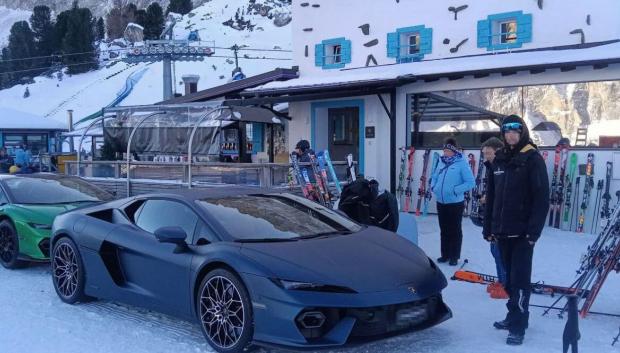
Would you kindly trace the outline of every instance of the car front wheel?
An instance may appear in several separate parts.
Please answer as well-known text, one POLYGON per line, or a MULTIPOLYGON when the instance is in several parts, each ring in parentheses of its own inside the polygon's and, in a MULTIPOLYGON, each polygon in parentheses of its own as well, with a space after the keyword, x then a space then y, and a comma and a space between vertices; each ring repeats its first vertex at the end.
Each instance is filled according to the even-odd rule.
POLYGON ((253 334, 253 318, 250 298, 246 288, 239 278, 230 271, 223 269, 216 269, 207 274, 201 283, 197 300, 197 311, 199 315, 199 320, 204 336, 213 349, 221 353, 235 353, 242 352, 249 347, 253 334))
POLYGON ((57 241, 54 246, 52 252, 51 257, 53 284, 57 294, 62 301, 69 304, 73 304, 77 302, 83 302, 90 299, 84 293, 85 282, 84 269, 81 256, 77 247, 73 241, 69 238, 65 237, 57 241))
POLYGON ((12 223, 8 220, 4 220, 0 222, 0 264, 7 269, 15 269, 24 267, 27 263, 18 259, 19 255, 19 241, 17 233, 12 223))

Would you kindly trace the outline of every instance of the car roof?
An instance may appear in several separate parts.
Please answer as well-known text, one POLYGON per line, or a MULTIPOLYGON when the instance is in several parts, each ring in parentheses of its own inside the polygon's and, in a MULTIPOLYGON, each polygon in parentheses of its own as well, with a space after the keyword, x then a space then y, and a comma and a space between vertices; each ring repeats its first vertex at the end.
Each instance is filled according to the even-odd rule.
POLYGON ((152 193, 136 196, 136 198, 146 198, 169 197, 179 198, 191 201, 215 198, 217 198, 261 194, 286 193, 286 190, 268 188, 252 187, 226 186, 222 186, 220 187, 199 188, 185 189, 175 189, 160 193, 152 193))
POLYGON ((78 177, 60 174, 48 173, 35 173, 31 174, 0 174, 0 180, 5 180, 15 178, 24 178, 45 179, 69 179, 78 178, 78 177))

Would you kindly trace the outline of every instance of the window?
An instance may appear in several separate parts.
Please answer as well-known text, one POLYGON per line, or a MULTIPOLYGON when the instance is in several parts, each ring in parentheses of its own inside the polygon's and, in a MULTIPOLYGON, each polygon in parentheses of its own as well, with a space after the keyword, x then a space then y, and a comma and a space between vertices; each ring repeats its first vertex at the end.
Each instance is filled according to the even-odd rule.
POLYGON ((347 64, 351 63, 351 41, 344 38, 335 38, 337 39, 324 40, 322 43, 315 45, 315 65, 325 69, 343 68, 347 64))
POLYGON ((164 200, 147 200, 138 211, 136 215, 136 225, 140 228, 150 233, 154 233, 158 229, 165 227, 170 227, 177 226, 182 228, 187 234, 186 242, 191 242, 198 221, 198 217, 192 209, 185 205, 176 201, 164 200))
POLYGON ((420 53, 420 33, 406 33, 401 35, 402 39, 401 50, 401 56, 414 55, 420 53))
POLYGON ((3 190, 1 188, 0 191, 0 205, 3 205, 8 203, 8 200, 3 190))
POLYGON ((113 199, 112 195, 88 183, 76 178, 62 178, 52 179, 21 177, 6 179, 5 184, 15 203, 22 204, 61 204, 82 203, 104 201, 109 201, 113 199))
POLYGON ((360 226, 335 212, 303 198, 285 194, 269 194, 267 195, 252 195, 205 199, 200 201, 201 206, 209 213, 229 235, 236 239, 261 239, 266 238, 287 239, 320 234, 344 232, 355 232, 361 230, 360 226))
POLYGON ((395 32, 387 34, 387 45, 388 57, 396 58, 397 62, 402 63, 422 60, 426 54, 430 54, 432 51, 432 28, 427 28, 423 25, 410 27, 400 28, 395 32))
POLYGON ((527 43, 532 41, 532 14, 524 14, 520 10, 515 12, 504 13, 491 15, 485 20, 478 21, 478 48, 487 48, 488 51, 518 48, 522 47, 523 43, 527 43))
POLYGON ((14 155, 14 151, 21 144, 26 144, 32 155, 37 155, 40 153, 44 153, 48 152, 48 136, 45 134, 4 134, 4 146, 9 154, 14 155))
POLYGON ((509 20, 511 21, 499 22, 500 31, 499 34, 501 44, 516 43, 517 39, 517 24, 516 20, 509 20))

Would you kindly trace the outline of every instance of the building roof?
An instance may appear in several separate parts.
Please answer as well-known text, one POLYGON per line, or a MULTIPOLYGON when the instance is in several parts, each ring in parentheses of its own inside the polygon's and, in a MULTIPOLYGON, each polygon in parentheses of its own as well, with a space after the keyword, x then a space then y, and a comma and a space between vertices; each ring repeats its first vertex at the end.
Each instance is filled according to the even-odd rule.
POLYGON ((283 81, 293 79, 298 77, 298 71, 295 69, 290 69, 278 68, 274 70, 240 80, 230 82, 226 84, 218 86, 180 97, 174 98, 157 104, 174 104, 206 101, 227 96, 232 94, 236 94, 246 89, 258 86, 271 82, 283 81))
POLYGON ((40 116, 6 107, 0 107, 0 130, 67 130, 67 125, 64 124, 51 118, 45 118, 40 116))
POLYGON ((604 67, 610 64, 620 63, 620 40, 605 42, 539 49, 485 54, 481 55, 421 61, 417 62, 347 69, 335 71, 331 70, 322 73, 305 76, 282 82, 271 82, 255 88, 248 88, 241 94, 246 97, 302 93, 384 84, 397 85, 423 80, 433 80, 445 77, 450 78, 457 78, 469 75, 480 77, 494 73, 514 73, 518 71, 536 71, 556 68, 565 69, 571 69, 578 66, 587 66, 604 67))

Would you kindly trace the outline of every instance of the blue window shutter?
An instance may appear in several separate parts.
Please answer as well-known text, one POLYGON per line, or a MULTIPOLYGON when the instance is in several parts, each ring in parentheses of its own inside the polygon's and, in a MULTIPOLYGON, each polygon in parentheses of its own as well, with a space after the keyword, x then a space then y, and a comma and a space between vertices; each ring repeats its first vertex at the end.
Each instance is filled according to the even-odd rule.
POLYGON ((424 28, 420 30, 420 54, 424 55, 425 54, 430 54, 432 51, 432 28, 424 28))
POLYGON ((391 58, 398 58, 399 56, 399 35, 397 32, 387 33, 387 56, 391 58))
POLYGON ((252 123, 252 145, 253 143, 252 153, 256 154, 258 152, 263 152, 263 129, 264 125, 261 123, 252 123))
POLYGON ((350 40, 345 40, 341 42, 341 48, 342 62, 343 64, 347 64, 351 63, 352 57, 352 51, 351 53, 352 48, 352 44, 350 40))
POLYGON ((322 67, 324 64, 324 45, 322 44, 316 44, 315 47, 315 66, 317 66, 322 67))
POLYGON ((517 37, 519 42, 523 43, 532 42, 532 14, 523 14, 517 17, 517 37))
POLYGON ((479 20, 477 27, 477 48, 486 48, 491 47, 491 22, 488 20, 479 20))

